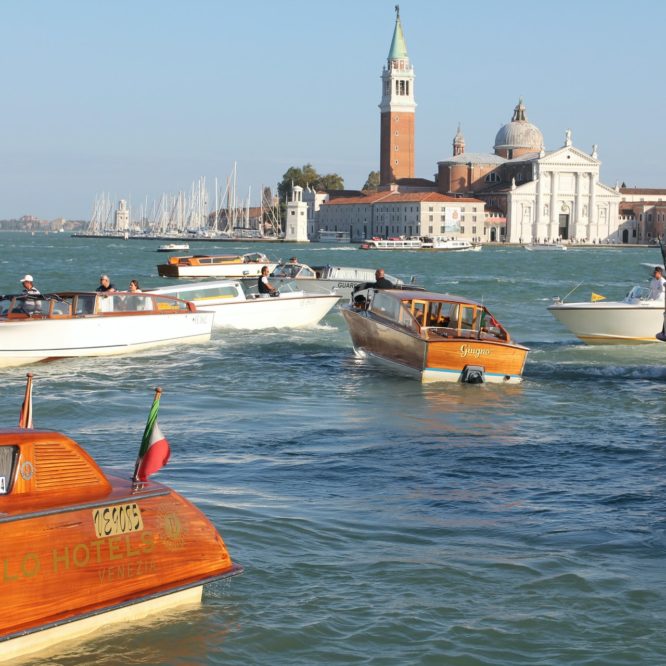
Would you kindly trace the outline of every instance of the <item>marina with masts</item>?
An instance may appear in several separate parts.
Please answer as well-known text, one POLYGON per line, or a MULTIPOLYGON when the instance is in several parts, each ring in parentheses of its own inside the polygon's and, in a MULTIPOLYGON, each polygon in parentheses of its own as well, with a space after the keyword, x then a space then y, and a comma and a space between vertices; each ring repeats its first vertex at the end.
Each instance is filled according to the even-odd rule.
POLYGON ((148 197, 136 208, 126 199, 113 199, 109 193, 102 193, 95 198, 89 224, 85 231, 73 235, 78 237, 171 240, 230 241, 268 241, 279 240, 281 235, 279 202, 269 187, 262 186, 260 206, 251 206, 251 190, 245 199, 238 195, 236 164, 222 189, 215 178, 212 203, 205 177, 201 177, 192 183, 189 192, 165 193, 158 199, 149 204, 148 197))

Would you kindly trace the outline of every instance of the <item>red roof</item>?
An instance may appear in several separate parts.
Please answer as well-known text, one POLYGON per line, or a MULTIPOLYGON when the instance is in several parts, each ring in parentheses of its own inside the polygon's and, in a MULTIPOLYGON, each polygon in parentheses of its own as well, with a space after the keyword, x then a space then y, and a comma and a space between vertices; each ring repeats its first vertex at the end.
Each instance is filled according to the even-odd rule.
POLYGON ((392 192, 376 192, 366 195, 354 197, 337 198, 333 201, 325 202, 322 206, 339 205, 350 205, 384 203, 421 203, 425 202, 442 203, 472 203, 485 204, 481 199, 453 197, 434 192, 410 192, 406 193, 392 192))

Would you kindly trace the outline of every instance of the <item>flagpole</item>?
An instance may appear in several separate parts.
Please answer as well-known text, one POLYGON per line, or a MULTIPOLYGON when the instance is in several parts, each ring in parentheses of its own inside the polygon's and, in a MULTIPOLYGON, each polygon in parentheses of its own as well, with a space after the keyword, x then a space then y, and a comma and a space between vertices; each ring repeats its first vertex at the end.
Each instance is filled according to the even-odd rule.
POLYGON ((27 379, 24 400, 21 409, 18 427, 23 428, 30 428, 32 419, 32 387, 33 373, 27 373, 27 379))
POLYGON ((150 416, 153 413, 155 405, 158 405, 161 397, 162 391, 161 387, 155 387, 155 393, 148 420, 145 428, 139 453, 135 465, 133 480, 135 483, 139 482, 137 475, 142 458, 145 453, 144 446, 147 442, 155 419, 151 420, 150 416))

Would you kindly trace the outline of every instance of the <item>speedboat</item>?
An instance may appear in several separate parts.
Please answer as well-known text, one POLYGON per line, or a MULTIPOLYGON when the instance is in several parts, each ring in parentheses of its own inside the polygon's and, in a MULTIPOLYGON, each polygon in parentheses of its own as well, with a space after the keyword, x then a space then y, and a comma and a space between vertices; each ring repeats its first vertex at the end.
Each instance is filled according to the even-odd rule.
POLYGON ((663 299, 649 299, 650 290, 646 287, 634 286, 622 301, 597 300, 586 302, 565 302, 559 300, 547 307, 552 315, 582 341, 588 344, 636 344, 656 342, 655 334, 662 329, 665 304, 663 299))
POLYGON ((51 648, 59 642, 87 634, 104 635, 110 623, 129 622, 171 608, 200 602, 204 584, 242 573, 242 566, 233 563, 222 538, 206 516, 177 492, 162 484, 148 480, 136 482, 129 476, 104 471, 81 446, 67 436, 53 431, 32 429, 31 425, 0 430, 0 528, 3 612, 0 616, 0 662, 15 662, 18 658, 51 648))
POLYGON ((268 264, 270 272, 276 267, 277 263, 270 261, 264 253, 255 252, 241 255, 209 255, 177 256, 169 257, 168 262, 157 266, 158 274, 162 277, 178 278, 183 277, 203 278, 208 277, 229 278, 258 277, 261 273, 262 268, 268 264))
POLYGON ((351 303, 342 308, 356 354, 378 362, 402 373, 418 378, 423 382, 502 383, 519 383, 529 349, 512 341, 507 331, 491 314, 484 305, 458 296, 406 289, 379 290, 370 288, 357 291, 351 303))
POLYGON ((316 325, 340 300, 340 296, 331 292, 321 293, 308 293, 294 287, 294 283, 283 284, 275 295, 261 295, 248 286, 244 288, 240 281, 223 280, 162 287, 149 291, 153 294, 174 297, 193 302, 197 307, 215 313, 214 328, 246 329, 253 330, 272 328, 302 328, 316 325))
POLYGON ((124 354, 165 344, 205 342, 210 339, 213 320, 213 313, 198 311, 194 304, 168 296, 119 292, 108 293, 71 291, 34 296, 26 295, 0 296, 0 368, 59 358, 124 354))
POLYGON ((395 237, 384 239, 376 237, 362 241, 359 249, 368 250, 409 250, 422 249, 423 245, 423 241, 419 238, 413 238, 395 237))
POLYGON ((190 247, 188 243, 170 243, 164 244, 159 246, 157 250, 159 252, 167 252, 184 251, 189 250, 190 247))
MULTIPOLYGON (((295 279, 299 288, 307 292, 320 293, 324 291, 331 291, 345 298, 350 298, 354 287, 362 283, 375 282, 375 269, 369 268, 342 267, 329 265, 312 267, 297 262, 279 263, 272 272, 270 278, 272 283, 281 284, 295 279)), ((401 285, 403 280, 386 274, 385 277, 395 285, 401 285)))

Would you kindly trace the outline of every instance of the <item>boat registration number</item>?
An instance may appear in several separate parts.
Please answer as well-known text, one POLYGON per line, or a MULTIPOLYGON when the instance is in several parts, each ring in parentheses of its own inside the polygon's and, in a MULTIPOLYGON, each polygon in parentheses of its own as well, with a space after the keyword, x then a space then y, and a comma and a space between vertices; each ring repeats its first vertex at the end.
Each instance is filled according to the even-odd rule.
POLYGON ((137 503, 129 503, 117 505, 96 508, 92 512, 94 526, 97 538, 101 538, 130 533, 143 530, 143 522, 140 509, 137 503))

